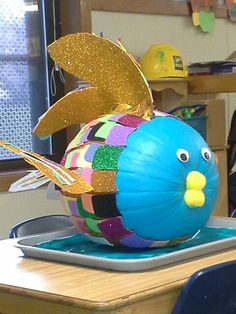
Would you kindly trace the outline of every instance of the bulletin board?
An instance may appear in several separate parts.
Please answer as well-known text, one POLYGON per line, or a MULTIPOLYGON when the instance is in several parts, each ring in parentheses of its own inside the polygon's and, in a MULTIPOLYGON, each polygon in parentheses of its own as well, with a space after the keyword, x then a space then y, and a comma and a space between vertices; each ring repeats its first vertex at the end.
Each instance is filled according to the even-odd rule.
MULTIPOLYGON (((130 1, 124 0, 115 1, 105 0, 90 0, 90 9, 93 10, 108 11, 119 12, 134 13, 151 14, 174 15, 182 15, 184 16, 192 14, 191 4, 189 0, 128 0, 130 1)), ((227 18, 227 11, 224 0, 217 0, 217 6, 213 10, 216 17, 221 18, 227 18)))
MULTIPOLYGON (((78 31, 83 32, 92 32, 92 20, 91 15, 92 11, 108 11, 113 12, 134 13, 158 15, 164 15, 187 16, 192 14, 191 2, 188 0, 117 0, 67 0, 69 1, 60 0, 62 11, 64 16, 70 16, 72 12, 74 17, 77 13, 77 18, 72 19, 75 21, 79 21, 79 26, 78 23, 72 25, 73 21, 70 21, 70 24, 68 28, 68 19, 63 21, 64 29, 63 33, 67 33, 67 29, 78 31)), ((225 4, 225 0, 217 0, 217 6, 212 10, 217 18, 228 18, 227 9, 225 4)))
MULTIPOLYGON (((91 0, 91 9, 93 10, 114 11, 135 13, 152 14, 180 15, 187 15, 191 14, 191 5, 189 0, 132 0, 128 1, 124 0, 115 1, 103 0, 91 0)), ((215 13, 217 17, 227 18, 226 6, 224 5, 225 1, 223 0, 218 0, 217 5, 215 9, 215 13)))

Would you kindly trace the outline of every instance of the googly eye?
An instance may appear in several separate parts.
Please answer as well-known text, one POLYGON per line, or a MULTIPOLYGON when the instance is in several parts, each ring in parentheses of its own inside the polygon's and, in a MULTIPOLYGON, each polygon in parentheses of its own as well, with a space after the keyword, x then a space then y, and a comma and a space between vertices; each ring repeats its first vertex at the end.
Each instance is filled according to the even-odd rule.
POLYGON ((177 158, 182 162, 188 162, 189 158, 189 154, 188 151, 187 151, 184 149, 178 149, 176 155, 177 153, 177 158))
POLYGON ((212 155, 209 149, 207 148, 202 148, 201 151, 202 157, 207 161, 209 161, 211 159, 212 155))

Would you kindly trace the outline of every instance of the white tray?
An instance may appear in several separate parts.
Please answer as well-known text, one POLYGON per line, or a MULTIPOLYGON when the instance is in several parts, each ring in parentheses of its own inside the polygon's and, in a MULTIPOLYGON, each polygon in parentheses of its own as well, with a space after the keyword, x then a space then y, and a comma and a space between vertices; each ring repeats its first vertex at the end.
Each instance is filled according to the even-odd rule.
MULTIPOLYGON (((192 247, 190 247, 164 254, 160 256, 144 257, 137 257, 133 258, 132 252, 127 250, 122 252, 121 258, 116 258, 116 249, 112 248, 115 258, 110 254, 109 259, 105 256, 95 256, 88 254, 84 254, 60 251, 51 249, 40 248, 34 246, 40 243, 50 241, 56 239, 64 238, 75 234, 75 228, 71 227, 61 231, 36 235, 29 237, 25 237, 17 240, 15 246, 21 249, 25 256, 34 257, 48 260, 57 261, 75 264, 118 271, 127 271, 131 272, 135 271, 146 270, 166 265, 202 255, 236 246, 236 235, 229 238, 225 238, 202 244, 192 247), (122 258, 122 254, 125 254, 125 258, 122 258)), ((236 232, 236 219, 218 218, 211 217, 207 225, 214 228, 227 228, 236 232)), ((163 249, 151 249, 155 252, 163 249)), ((150 249, 140 252, 151 252, 150 249)), ((91 246, 96 245, 91 241, 91 246)))

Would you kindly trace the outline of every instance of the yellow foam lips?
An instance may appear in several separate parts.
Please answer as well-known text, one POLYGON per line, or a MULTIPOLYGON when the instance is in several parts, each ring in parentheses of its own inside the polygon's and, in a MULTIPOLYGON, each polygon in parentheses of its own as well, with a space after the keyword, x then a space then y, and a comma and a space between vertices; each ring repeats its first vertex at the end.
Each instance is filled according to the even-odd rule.
POLYGON ((92 191, 92 187, 81 177, 74 171, 67 169, 63 166, 49 160, 33 152, 27 152, 16 147, 4 141, 0 141, 0 146, 1 146, 23 157, 25 161, 32 165, 42 172, 45 176, 60 187, 61 187, 63 191, 72 194, 81 194, 87 192, 92 191))
POLYGON ((205 201, 205 195, 202 190, 203 190, 206 184, 206 177, 201 173, 197 171, 191 171, 188 175, 186 179, 186 191, 184 195, 184 199, 186 204, 190 207, 200 207, 204 205, 205 201))
POLYGON ((42 116, 34 132, 40 136, 45 136, 51 134, 60 129, 76 123, 87 122, 102 114, 111 112, 120 104, 125 104, 135 110, 142 104, 143 111, 138 111, 139 116, 152 115, 152 97, 151 92, 145 79, 137 64, 132 59, 124 49, 109 40, 93 35, 86 33, 78 33, 65 36, 57 40, 49 46, 48 50, 50 55, 55 62, 66 71, 75 76, 89 83, 98 89, 89 89, 70 93, 57 102, 47 113, 42 116), (58 122, 54 121, 55 117, 59 117, 61 114, 62 118, 58 122))

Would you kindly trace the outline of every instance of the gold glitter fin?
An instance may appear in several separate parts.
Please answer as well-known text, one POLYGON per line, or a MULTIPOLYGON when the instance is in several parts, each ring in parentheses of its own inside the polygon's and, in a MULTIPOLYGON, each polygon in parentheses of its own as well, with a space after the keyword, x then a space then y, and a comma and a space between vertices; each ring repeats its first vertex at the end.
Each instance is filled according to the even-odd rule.
POLYGON ((152 118, 154 114, 153 115, 153 110, 147 107, 146 102, 145 104, 145 100, 144 102, 140 103, 136 109, 132 111, 131 112, 130 114, 138 116, 140 116, 145 119, 150 120, 151 116, 152 118))
POLYGON ((106 113, 110 113, 113 109, 114 104, 113 99, 106 94, 101 91, 97 88, 93 87, 89 87, 81 90, 75 90, 69 93, 63 97, 52 106, 48 110, 44 115, 40 118, 38 123, 34 129, 34 133, 38 136, 48 136, 66 127, 77 124, 82 123, 87 123, 101 115, 106 113))
POLYGON ((118 45, 109 40, 87 33, 76 33, 67 35, 57 40, 49 46, 48 50, 51 57, 58 65, 71 74, 89 83, 93 86, 98 87, 113 99, 114 99, 116 104, 128 104, 135 110, 140 103, 145 103, 145 112, 152 111, 152 96, 147 82, 137 64, 132 60, 127 52, 118 45))
POLYGON ((74 171, 68 169, 61 165, 51 161, 43 157, 36 153, 32 152, 27 152, 16 147, 4 141, 0 141, 0 146, 1 146, 23 157, 25 161, 37 168, 39 170, 48 178, 57 185, 63 189, 61 190, 71 194, 80 194, 91 191, 93 190, 91 186, 81 177, 74 171))
POLYGON ((132 113, 130 112, 134 109, 132 107, 127 104, 118 104, 115 109, 111 112, 112 114, 125 113, 132 113))
POLYGON ((130 106, 129 106, 126 104, 118 104, 118 106, 111 112, 112 114, 123 113, 127 113, 132 115, 139 116, 147 120, 151 120, 149 119, 154 115, 152 110, 149 107, 148 109, 145 102, 143 102, 139 104, 135 110, 130 106))

